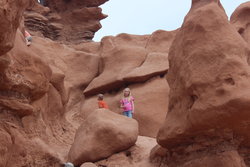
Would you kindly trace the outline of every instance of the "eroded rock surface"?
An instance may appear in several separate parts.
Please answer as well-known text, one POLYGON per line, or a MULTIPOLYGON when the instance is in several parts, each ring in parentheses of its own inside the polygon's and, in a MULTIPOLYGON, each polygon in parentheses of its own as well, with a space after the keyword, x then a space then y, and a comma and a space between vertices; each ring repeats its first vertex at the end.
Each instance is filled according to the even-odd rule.
MULTIPOLYGON (((115 165, 152 167, 156 166, 179 167, 201 166, 205 163, 209 166, 230 166, 241 167, 250 166, 249 127, 249 62, 248 3, 243 4, 234 12, 229 23, 219 0, 207 1, 193 0, 192 8, 185 19, 181 28, 175 31, 166 31, 160 30, 148 35, 138 35, 122 34, 103 38, 101 42, 80 43, 92 40, 95 32, 101 27, 99 21, 106 17, 98 7, 107 0, 89 1, 74 0, 70 1, 49 1, 43 6, 34 1, 1 1, 0 10, 1 21, 0 27, 1 35, 0 47, 0 143, 0 166, 32 167, 49 166, 59 166, 66 161, 72 144, 78 146, 74 140, 75 132, 83 122, 87 122, 88 118, 97 107, 96 94, 103 93, 112 113, 118 117, 110 121, 112 125, 121 123, 118 128, 124 127, 122 121, 118 122, 119 118, 129 119, 120 115, 119 101, 122 96, 122 92, 125 87, 130 87, 132 94, 135 98, 135 110, 134 119, 138 121, 139 135, 155 137, 161 125, 157 140, 160 145, 153 148, 149 162, 149 152, 156 144, 154 139, 145 140, 140 137, 135 146, 128 145, 121 150, 112 145, 109 151, 101 150, 102 155, 98 156, 88 153, 89 159, 78 162, 80 156, 73 156, 79 165, 86 161, 95 161, 101 158, 112 157, 96 162, 96 165, 115 165), (33 36, 32 46, 26 47, 23 32, 25 28, 22 20, 23 10, 28 7, 24 14, 26 29, 30 30, 33 36), (125 150, 117 154, 113 152, 125 150)), ((119 137, 119 133, 107 134, 103 124, 96 128, 96 124, 91 126, 109 139, 119 137)), ((98 144, 93 144, 95 140, 84 139, 84 144, 89 141, 88 148, 94 148, 98 144)), ((103 115, 98 121, 104 122, 110 119, 103 115)), ((82 131, 86 131, 88 126, 81 126, 82 131)), ((103 149, 107 144, 97 147, 103 149)), ((79 149, 78 153, 85 150, 79 149)))
POLYGON ((235 27, 238 32, 245 40, 245 41, 249 43, 250 42, 249 31, 249 26, 250 8, 250 3, 248 2, 242 4, 235 10, 230 18, 230 23, 235 26, 235 27))
POLYGON ((4 54, 13 48, 15 39, 16 31, 22 18, 24 10, 30 5, 31 0, 21 0, 17 2, 14 0, 1 0, 0 3, 0 15, 2 19, 1 18, 0 25, 1 25, 0 32, 0 56, 4 54))
POLYGON ((55 40, 63 41, 65 43, 78 43, 82 42, 91 41, 95 34, 101 27, 100 21, 108 16, 102 14, 102 10, 98 6, 106 2, 108 0, 86 1, 75 0, 69 1, 65 1, 61 0, 59 1, 53 0, 45 1, 44 5, 39 4, 36 0, 34 0, 35 2, 32 7, 28 8, 25 13, 25 24, 32 33, 37 35, 46 37, 55 40))
POLYGON ((69 152, 69 161, 76 165, 80 165, 85 162, 94 162, 98 160, 106 158, 114 153, 123 151, 129 148, 134 145, 137 139, 138 135, 138 124, 136 120, 117 114, 105 109, 98 109, 89 115, 79 128, 76 133, 75 139, 73 144, 69 152))
POLYGON ((97 162, 95 164, 99 166, 109 166, 113 167, 117 166, 124 167, 158 167, 159 165, 150 162, 149 159, 149 155, 150 151, 154 146, 156 144, 156 140, 153 138, 142 136, 138 136, 138 139, 134 146, 133 146, 127 150, 123 151, 119 153, 114 154, 108 158, 97 162))
POLYGON ((242 166, 249 165, 249 158, 244 154, 240 154, 242 147, 248 147, 249 143, 249 112, 248 113, 250 99, 249 92, 250 70, 248 61, 250 52, 248 45, 232 25, 228 21, 227 17, 223 8, 218 0, 210 1, 199 1, 193 0, 191 9, 185 19, 174 40, 170 49, 169 56, 170 66, 167 78, 170 88, 169 110, 164 124, 158 133, 157 140, 160 145, 168 149, 168 152, 165 159, 169 167, 180 166, 199 166, 200 164, 208 164, 208 166, 214 166, 216 164, 221 164, 218 166, 231 166, 225 162, 225 159, 231 159, 235 153, 235 166, 242 166))

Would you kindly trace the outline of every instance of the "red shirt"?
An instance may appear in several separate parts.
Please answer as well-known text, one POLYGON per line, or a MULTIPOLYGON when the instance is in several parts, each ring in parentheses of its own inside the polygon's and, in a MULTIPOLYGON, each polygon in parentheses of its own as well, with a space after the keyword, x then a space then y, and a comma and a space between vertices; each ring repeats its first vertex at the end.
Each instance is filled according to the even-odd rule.
POLYGON ((108 109, 108 105, 106 104, 107 103, 102 100, 101 100, 97 102, 99 103, 98 104, 99 108, 104 108, 108 109))

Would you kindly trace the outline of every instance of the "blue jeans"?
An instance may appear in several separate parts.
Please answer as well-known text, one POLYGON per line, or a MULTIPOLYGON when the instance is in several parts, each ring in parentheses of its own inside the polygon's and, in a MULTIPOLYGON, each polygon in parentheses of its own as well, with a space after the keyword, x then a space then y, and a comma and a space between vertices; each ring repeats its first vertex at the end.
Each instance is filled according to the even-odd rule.
POLYGON ((133 114, 132 116, 132 111, 123 111, 123 115, 128 117, 131 118, 132 118, 133 114))
POLYGON ((32 41, 32 36, 28 36, 27 38, 26 36, 26 40, 30 42, 32 41))

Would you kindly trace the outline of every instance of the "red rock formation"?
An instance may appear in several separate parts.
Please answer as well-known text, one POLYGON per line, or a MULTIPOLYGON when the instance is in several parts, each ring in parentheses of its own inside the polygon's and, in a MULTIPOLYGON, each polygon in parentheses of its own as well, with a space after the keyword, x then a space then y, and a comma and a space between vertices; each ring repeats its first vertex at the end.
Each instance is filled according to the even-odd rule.
POLYGON ((3 106, 16 111, 18 115, 24 116, 25 115, 30 115, 33 111, 33 107, 30 106, 31 103, 40 98, 48 91, 49 87, 49 82, 51 75, 51 71, 49 67, 40 59, 25 49, 23 49, 27 47, 25 43, 22 35, 20 31, 18 31, 15 43, 15 47, 9 52, 4 56, 10 58, 11 62, 8 67, 1 74, 1 78, 0 85, 1 95, 0 104, 3 106))
POLYGON ((102 14, 102 10, 98 6, 106 2, 107 0, 90 1, 70 0, 50 0, 45 2, 45 6, 43 6, 38 3, 36 3, 30 8, 25 12, 25 24, 34 34, 42 36, 55 40, 63 41, 69 43, 77 43, 92 40, 96 31, 98 31, 101 27, 100 21, 108 16, 102 14))
POLYGON ((134 145, 137 139, 138 135, 138 124, 136 120, 116 114, 108 110, 103 109, 99 109, 90 114, 87 118, 82 124, 77 131, 75 137, 74 142, 69 152, 69 161, 76 165, 80 165, 85 162, 93 162, 102 159, 106 158, 115 153, 123 151, 129 148, 134 145))
MULTIPOLYGON (((122 89, 129 85, 136 100, 136 109, 134 117, 139 123, 139 133, 148 136, 155 136, 165 117, 167 110, 169 88, 165 78, 168 68, 168 51, 176 32, 157 31, 150 35, 140 36, 125 34, 121 34, 116 37, 107 37, 100 43, 87 43, 66 45, 41 37, 45 36, 54 39, 76 43, 82 40, 69 35, 73 32, 79 37, 76 32, 96 31, 100 28, 99 21, 103 16, 98 6, 106 1, 71 1, 67 3, 63 1, 51 1, 44 7, 36 3, 25 12, 25 24, 32 30, 33 41, 30 47, 26 46, 23 34, 24 26, 22 21, 19 25, 24 8, 32 2, 8 1, 13 9, 9 16, 16 12, 16 18, 0 25, 0 29, 9 33, 1 33, 9 36, 4 37, 5 41, 1 44, 0 71, 0 134, 0 149, 1 153, 0 166, 14 166, 18 167, 29 166, 58 166, 65 161, 74 138, 75 131, 91 111, 96 108, 96 93, 104 92, 110 107, 115 112, 120 113, 118 104, 122 93, 122 89), (76 16, 84 14, 86 18, 78 17, 71 19, 73 12, 76 16), (6 25, 13 27, 11 31, 6 29, 6 25), (70 29, 70 24, 75 25, 76 29, 70 29), (104 78, 100 84, 95 81, 104 78), (125 67, 119 66, 121 61, 125 67), (84 89, 86 97, 81 93, 84 89), (20 5, 20 11, 15 8, 20 5), (110 70, 111 76, 107 75, 110 70), (138 54, 133 53, 138 50, 138 54), (116 74, 113 69, 117 69, 116 74), (111 82, 112 87, 108 86, 111 82)), ((1 16, 5 18, 5 12, 1 16)))
POLYGON ((205 165, 211 167, 219 166, 222 167, 228 167, 232 166, 239 167, 246 167, 246 166, 243 159, 239 155, 236 151, 228 151, 220 154, 210 155, 207 156, 203 158, 197 160, 193 160, 183 165, 183 167, 199 167, 205 165))
MULTIPOLYGON (((17 167, 26 166, 59 166, 65 159, 73 139, 76 125, 69 123, 65 115, 66 107, 70 106, 75 102, 71 97, 75 89, 79 89, 79 94, 81 94, 81 87, 88 84, 98 72, 98 68, 99 56, 75 50, 47 39, 42 39, 38 37, 33 37, 33 41, 30 47, 26 46, 23 34, 20 30, 16 31, 24 8, 28 5, 28 1, 24 2, 20 1, 8 1, 4 7, 0 9, 14 12, 8 15, 12 19, 5 19, 11 22, 2 24, 0 30, 6 32, 1 34, 8 36, 8 37, 0 48, 4 49, 1 53, 0 61, 1 66, 0 71, 0 130, 1 133, 0 142, 1 153, 0 166, 13 166, 17 167), (12 43, 12 36, 15 40, 13 46, 8 44, 12 43), (81 69, 82 73, 75 73, 81 69), (6 45, 12 46, 6 49, 6 45), (19 5, 20 9, 15 9, 19 5), (12 7, 11 10, 6 7, 12 7), (9 25, 7 30, 6 25, 9 25), (12 47, 13 49, 7 52, 12 47), (85 63, 84 67, 81 66, 85 63), (15 17, 12 17, 13 13, 15 17)), ((3 12, 2 18, 6 18, 6 13, 3 12)), ((19 28, 23 29, 22 24, 19 28)))
POLYGON ((123 80, 127 82, 133 83, 134 82, 142 82, 146 81, 154 76, 167 74, 166 73, 169 67, 168 63, 167 54, 155 53, 149 53, 142 64, 142 65, 136 68, 127 74, 125 76, 123 80))
POLYGON ((230 19, 231 24, 233 24, 236 28, 238 32, 249 44, 250 40, 249 31, 249 26, 250 8, 250 3, 248 2, 242 4, 235 10, 230 19))
MULTIPOLYGON (((80 112, 83 108, 89 107, 90 111, 96 108, 96 96, 85 99, 82 96, 82 88, 87 86, 94 78, 98 76, 98 65, 100 62, 100 43, 92 43, 74 46, 76 49, 49 40, 34 36, 31 46, 27 47, 25 44, 23 34, 18 30, 16 37, 15 47, 1 58, 9 62, 1 73, 3 79, 1 83, 2 89, 1 118, 3 118, 0 128, 3 134, 6 138, 1 142, 1 146, 8 142, 7 148, 21 148, 15 152, 17 157, 15 161, 11 158, 14 150, 9 152, 3 151, 3 159, 1 164, 9 164, 12 166, 23 165, 31 164, 35 167, 41 165, 39 159, 43 159, 41 163, 49 166, 58 165, 64 161, 74 137, 75 131, 81 123, 82 119, 85 119, 84 111, 80 112), (8 136, 13 136, 14 139, 24 141, 15 145, 8 136), (16 132, 7 133, 11 130, 8 122, 12 123, 16 130, 16 132), (89 99, 92 99, 93 105, 88 105, 89 99), (3 103, 8 100, 10 103, 3 103), (26 106, 31 107, 26 110, 26 106), (21 135, 17 135, 18 131, 21 135), (79 115, 83 117, 76 117, 79 115), (22 154, 27 156, 20 156, 22 154)), ((160 77, 159 73, 155 73, 146 83, 138 83, 130 87, 137 100, 135 118, 140 122, 140 133, 149 136, 154 136, 164 119, 166 113, 168 84, 165 79, 160 77), (153 101, 157 98, 160 98, 153 104, 147 102, 148 100, 153 101), (150 94, 150 96, 145 95, 150 94)), ((111 104, 110 106, 117 111, 118 107, 116 105, 120 98, 121 92, 119 92, 114 96, 111 92, 109 100, 111 104)), ((135 39, 136 44, 142 42, 135 39)), ((150 66, 150 60, 147 64, 150 66)), ((162 72, 163 76, 166 71, 162 72)), ((164 53, 157 53, 160 55, 164 53)))
POLYGON ((165 77, 168 67, 168 62, 167 60, 169 47, 177 31, 170 32, 164 31, 156 31, 151 35, 141 36, 125 34, 121 34, 115 37, 105 37, 101 42, 100 54, 101 58, 99 74, 87 87, 84 91, 86 99, 82 100, 81 109, 81 114, 83 118, 87 116, 91 110, 93 108, 97 107, 97 104, 95 95, 99 93, 105 93, 105 97, 112 111, 122 114, 119 106, 119 102, 122 96, 122 90, 128 85, 132 89, 132 93, 135 98, 135 119, 137 119, 139 123, 139 129, 140 135, 155 137, 157 132, 163 121, 167 112, 168 102, 168 95, 169 89, 165 77))
MULTIPOLYGON (((158 130, 167 115, 166 121, 159 133, 157 140, 161 146, 156 146, 151 153, 151 164, 148 160, 149 151, 156 143, 151 140, 138 140, 137 144, 126 151, 116 154, 105 160, 95 163, 99 165, 140 166, 148 167, 159 166, 159 161, 162 166, 175 167, 201 166, 205 164, 212 167, 217 166, 229 166, 244 167, 250 165, 249 156, 249 94, 249 45, 245 41, 249 42, 248 31, 248 9, 249 3, 244 4, 238 8, 232 16, 230 24, 218 0, 207 1, 193 0, 193 5, 182 26, 179 30, 170 32, 159 30, 150 35, 141 36, 137 35, 121 34, 115 37, 106 37, 99 43, 82 43, 75 45, 83 40, 92 39, 93 35, 100 27, 99 21, 105 17, 98 6, 107 0, 89 1, 72 0, 68 1, 61 1, 51 0, 44 7, 36 3, 25 12, 25 23, 33 32, 33 42, 28 48, 25 44, 23 34, 24 26, 19 24, 24 9, 32 3, 27 1, 3 1, 6 5, 0 9, 1 20, 0 29, 1 34, 0 51, 0 147, 1 156, 0 166, 14 166, 18 167, 29 166, 58 166, 65 161, 74 138, 76 130, 97 106, 96 94, 103 93, 112 111, 121 114, 119 103, 124 88, 129 86, 135 99, 135 111, 134 118, 139 122, 139 135, 155 137, 158 130), (44 36, 65 42, 72 45, 66 45, 40 37, 44 36), (170 86, 170 103, 168 108, 169 88, 166 77, 170 86), (167 60, 169 56, 170 66, 167 60), (170 112, 167 114, 167 107, 170 112)), ((101 121, 110 120, 112 116, 105 118, 101 117, 101 121)), ((110 149, 109 155, 113 154, 115 146, 110 149)), ((104 134, 106 130, 101 130, 100 134, 104 134)), ((88 146, 95 147, 95 143, 88 146)), ((113 135, 107 135, 108 139, 113 135)))
POLYGON ((169 167, 198 166, 202 164, 207 164, 207 166, 229 166, 227 159, 233 161, 235 157, 235 166, 245 166, 242 157, 245 161, 246 165, 249 165, 248 155, 240 153, 244 147, 248 148, 249 144, 249 116, 250 99, 249 92, 250 70, 248 60, 250 51, 247 44, 232 25, 228 22, 227 17, 219 1, 220 0, 205 1, 193 0, 192 7, 185 19, 170 49, 169 56, 170 66, 167 78, 170 88, 169 110, 164 124, 158 134, 157 140, 160 145, 168 149, 168 153, 165 157, 169 167))
POLYGON ((168 49, 174 37, 175 32, 158 31, 149 36, 138 36, 125 34, 121 34, 116 37, 106 37, 102 40, 101 45, 101 49, 102 65, 101 74, 91 82, 88 86, 84 91, 84 94, 87 96, 96 94, 99 92, 108 91, 114 89, 120 88, 127 84, 131 82, 143 82, 153 77, 158 75, 162 75, 166 74, 168 66, 166 61, 162 61, 160 64, 152 63, 152 59, 154 59, 154 55, 158 55, 164 59, 163 55, 167 57, 168 53, 168 49), (164 44, 158 45, 159 41, 155 40, 161 37, 164 44), (110 75, 114 69, 117 73, 110 75), (153 47, 157 47, 156 46, 160 49, 158 51, 153 47), (144 69, 147 68, 147 71, 144 69))
POLYGON ((93 163, 88 162, 83 164, 79 167, 98 167, 93 163))
MULTIPOLYGON (((135 99, 135 110, 134 117, 139 123, 139 134, 146 136, 155 137, 157 133, 159 128, 164 121, 167 112, 168 102, 168 96, 169 88, 165 78, 156 77, 144 83, 140 83, 130 86, 131 91, 132 95, 135 99)), ((111 110, 119 114, 123 114, 120 108, 119 100, 120 101, 122 97, 123 90, 119 90, 118 92, 104 94, 105 100, 108 104, 111 110)), ((81 117, 84 118, 89 114, 93 108, 97 108, 97 97, 93 95, 93 97, 82 100, 81 111, 81 117)))
POLYGON ((138 136, 138 139, 134 146, 125 151, 118 153, 114 154, 108 158, 97 162, 95 164, 99 166, 111 166, 132 167, 159 167, 156 164, 149 162, 149 153, 156 143, 155 139, 153 138, 146 137, 142 136, 138 136))
POLYGON ((22 18, 23 13, 25 9, 29 5, 31 0, 21 0, 17 2, 14 0, 2 0, 0 3, 0 15, 2 19, 0 21, 1 28, 0 31, 0 56, 4 54, 10 50, 14 45, 15 37, 17 28, 19 27, 19 24, 22 18))

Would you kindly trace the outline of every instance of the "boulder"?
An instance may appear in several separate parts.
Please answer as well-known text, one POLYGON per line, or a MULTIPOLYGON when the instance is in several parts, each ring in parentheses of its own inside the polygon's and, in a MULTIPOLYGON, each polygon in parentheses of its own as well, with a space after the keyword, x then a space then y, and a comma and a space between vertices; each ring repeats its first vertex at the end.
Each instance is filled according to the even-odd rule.
POLYGON ((80 165, 85 162, 93 162, 107 157, 113 154, 127 149, 134 145, 137 139, 138 135, 138 124, 136 120, 114 113, 108 110, 102 109, 98 109, 89 115, 87 118, 78 129, 75 136, 74 142, 69 152, 68 156, 68 160, 75 165, 80 165))
POLYGON ((88 162, 87 163, 83 163, 80 167, 97 167, 94 163, 88 162))

